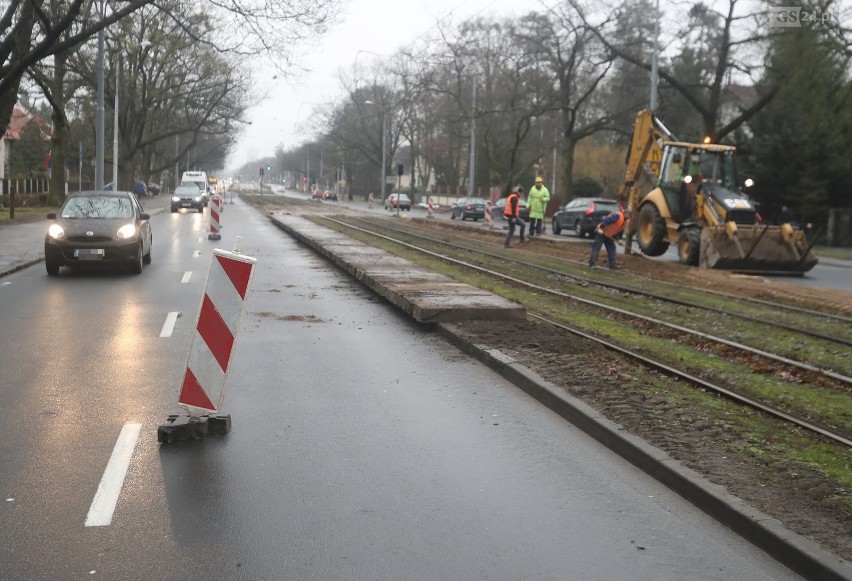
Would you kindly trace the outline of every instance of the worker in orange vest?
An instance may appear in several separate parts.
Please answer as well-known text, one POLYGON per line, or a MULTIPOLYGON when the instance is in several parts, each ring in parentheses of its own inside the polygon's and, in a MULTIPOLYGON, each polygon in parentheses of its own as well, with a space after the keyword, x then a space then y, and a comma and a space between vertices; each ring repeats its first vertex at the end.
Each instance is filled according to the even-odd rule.
POLYGON ((526 224, 520 219, 520 198, 523 191, 523 187, 518 187, 516 190, 510 193, 507 199, 504 211, 504 215, 509 225, 509 229, 504 241, 504 247, 508 248, 515 229, 516 224, 520 226, 520 239, 523 244, 525 241, 525 232, 526 224))
POLYGON ((610 270, 619 268, 616 259, 616 253, 615 240, 621 233, 625 224, 625 217, 623 208, 619 207, 619 210, 610 214, 601 220, 595 232, 596 233, 588 263, 590 267, 594 267, 600 250, 602 245, 606 247, 609 266, 610 270))

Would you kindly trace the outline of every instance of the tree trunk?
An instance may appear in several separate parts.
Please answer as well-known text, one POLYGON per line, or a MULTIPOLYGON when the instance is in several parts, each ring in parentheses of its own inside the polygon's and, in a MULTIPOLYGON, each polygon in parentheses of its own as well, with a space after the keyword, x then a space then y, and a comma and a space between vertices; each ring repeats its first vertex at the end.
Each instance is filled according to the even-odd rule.
POLYGON ((51 178, 48 194, 48 205, 53 206, 60 206, 64 200, 65 190, 65 170, 66 148, 68 136, 68 124, 65 109, 66 100, 64 87, 66 70, 66 52, 61 52, 54 55, 54 67, 51 90, 53 101, 56 105, 52 107, 53 130, 51 140, 51 155, 52 159, 51 178))
POLYGON ((575 149, 577 144, 572 137, 566 135, 563 139, 563 149, 561 157, 561 164, 562 182, 558 194, 561 205, 569 202, 574 196, 574 183, 573 174, 575 149))

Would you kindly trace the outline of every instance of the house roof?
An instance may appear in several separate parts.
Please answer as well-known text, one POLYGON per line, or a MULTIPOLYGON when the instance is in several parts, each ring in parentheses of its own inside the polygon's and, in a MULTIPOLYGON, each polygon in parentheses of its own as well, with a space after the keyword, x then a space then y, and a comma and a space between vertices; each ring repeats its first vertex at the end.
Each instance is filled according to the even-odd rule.
POLYGON ((3 138, 7 140, 20 140, 21 132, 28 123, 33 120, 39 125, 45 138, 49 138, 52 131, 51 125, 40 116, 32 113, 19 103, 14 105, 8 127, 5 132, 3 138))

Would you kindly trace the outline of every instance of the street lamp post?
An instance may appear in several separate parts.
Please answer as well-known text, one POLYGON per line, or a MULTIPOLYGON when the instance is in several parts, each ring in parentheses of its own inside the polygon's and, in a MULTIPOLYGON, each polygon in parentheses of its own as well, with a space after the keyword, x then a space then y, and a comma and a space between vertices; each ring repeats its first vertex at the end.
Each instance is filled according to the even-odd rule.
POLYGON ((385 198, 386 178, 386 168, 387 136, 387 115, 384 107, 377 105, 374 101, 368 100, 363 103, 367 105, 380 107, 382 115, 382 144, 380 176, 380 193, 381 199, 383 202, 385 198))
MULTIPOLYGON (((96 124, 96 150, 95 173, 95 189, 98 190, 102 189, 104 185, 104 53, 105 33, 102 27, 98 33, 97 72, 97 101, 96 124)), ((100 5, 100 16, 103 20, 105 16, 105 0, 101 0, 100 5)))

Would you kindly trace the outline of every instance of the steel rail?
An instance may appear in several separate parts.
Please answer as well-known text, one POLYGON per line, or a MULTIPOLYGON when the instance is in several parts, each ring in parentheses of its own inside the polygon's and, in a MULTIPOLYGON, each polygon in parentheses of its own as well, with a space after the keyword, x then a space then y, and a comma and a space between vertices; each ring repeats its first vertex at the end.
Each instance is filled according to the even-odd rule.
POLYGON ((338 224, 394 243, 428 255, 438 259, 474 270, 526 287, 545 293, 575 301, 586 305, 675 330, 682 333, 695 336, 727 346, 796 368, 826 376, 852 386, 852 378, 843 374, 791 359, 685 327, 587 299, 545 287, 535 285, 514 277, 444 255, 421 248, 412 244, 329 217, 324 217, 324 219, 338 224))
MULTIPOLYGON (((776 321, 761 319, 752 316, 734 312, 726 311, 717 307, 707 306, 696 303, 646 291, 638 290, 622 285, 603 282, 579 275, 566 273, 549 267, 534 264, 495 253, 469 247, 424 235, 391 227, 390 229, 396 232, 424 239, 439 244, 518 264, 567 278, 622 292, 651 298, 682 306, 698 309, 725 316, 738 318, 752 323, 770 326, 835 343, 852 346, 852 340, 802 328, 776 321)), ((376 226, 375 222, 362 218, 354 219, 376 226)), ((785 305, 770 303, 774 306, 784 309, 785 305)), ((547 257, 551 259, 563 260, 558 257, 547 257)))

